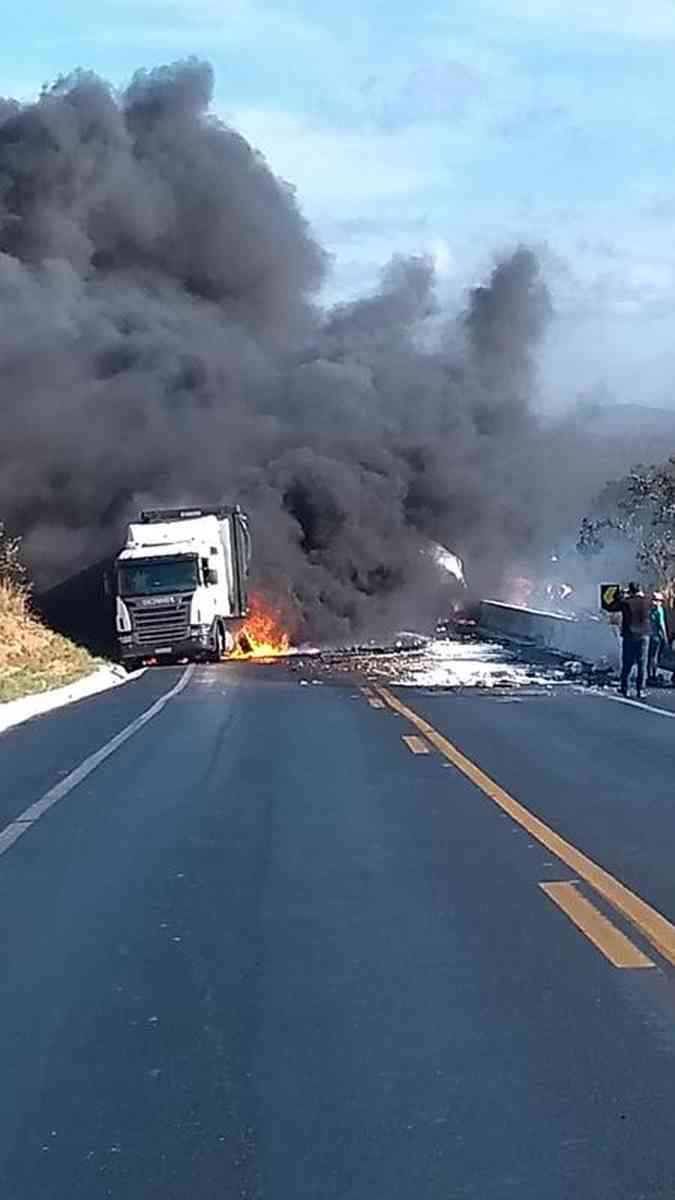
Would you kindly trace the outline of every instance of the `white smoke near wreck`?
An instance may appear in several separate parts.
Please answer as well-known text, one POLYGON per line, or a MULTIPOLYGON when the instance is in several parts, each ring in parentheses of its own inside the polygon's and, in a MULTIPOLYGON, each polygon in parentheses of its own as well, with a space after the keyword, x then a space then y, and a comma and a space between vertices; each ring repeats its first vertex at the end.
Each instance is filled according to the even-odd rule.
POLYGON ((438 605, 438 571, 421 550, 432 541, 457 550, 481 584, 494 587, 506 565, 545 544, 557 502, 545 458, 550 447, 534 413, 535 353, 552 311, 535 252, 522 246, 502 258, 485 284, 469 293, 462 319, 444 322, 437 310, 433 266, 426 258, 394 259, 384 271, 378 293, 323 313, 314 302, 329 264, 299 210, 294 192, 237 133, 210 115, 213 76, 209 65, 191 60, 137 76, 121 95, 87 72, 62 79, 33 105, 0 100, 0 515, 11 530, 24 535, 26 555, 39 585, 55 581, 117 548, 124 524, 141 506, 240 500, 252 517, 257 582, 291 607, 298 630, 327 639, 421 623, 438 605), (431 320, 438 333, 431 350, 424 330, 431 320))

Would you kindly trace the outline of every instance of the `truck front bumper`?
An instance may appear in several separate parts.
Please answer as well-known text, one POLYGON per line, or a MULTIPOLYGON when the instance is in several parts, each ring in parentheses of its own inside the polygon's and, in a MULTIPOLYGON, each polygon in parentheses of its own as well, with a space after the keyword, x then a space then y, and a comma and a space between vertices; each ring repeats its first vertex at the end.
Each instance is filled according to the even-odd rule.
POLYGON ((185 638, 172 641, 162 641, 155 644, 141 643, 135 640, 132 635, 118 637, 118 655, 122 664, 153 659, 163 660, 206 657, 215 647, 215 642, 209 631, 205 630, 185 638))

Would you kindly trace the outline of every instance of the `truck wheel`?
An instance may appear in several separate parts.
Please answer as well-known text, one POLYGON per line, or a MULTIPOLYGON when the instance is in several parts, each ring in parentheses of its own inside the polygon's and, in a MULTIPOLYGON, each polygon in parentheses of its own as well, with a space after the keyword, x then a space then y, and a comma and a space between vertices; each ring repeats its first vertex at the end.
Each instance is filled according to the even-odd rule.
POLYGON ((224 653, 224 639, 221 625, 219 623, 216 627, 215 636, 215 645, 211 655, 211 662, 219 662, 222 660, 224 653))

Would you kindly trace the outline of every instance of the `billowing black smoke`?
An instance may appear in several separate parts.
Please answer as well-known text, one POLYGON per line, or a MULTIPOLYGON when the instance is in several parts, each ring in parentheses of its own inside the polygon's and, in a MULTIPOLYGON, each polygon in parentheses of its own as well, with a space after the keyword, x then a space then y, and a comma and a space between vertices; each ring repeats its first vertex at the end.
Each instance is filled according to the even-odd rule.
POLYGON ((0 101, 0 515, 12 531, 24 533, 26 554, 39 584, 55 580, 117 548, 125 521, 144 505, 241 500, 252 516, 258 582, 293 605, 301 629, 324 639, 423 621, 437 603, 434 568, 421 551, 431 538, 465 554, 475 576, 493 584, 512 555, 521 553, 539 537, 539 516, 527 467, 531 444, 540 436, 531 409, 534 352, 551 312, 535 254, 523 247, 501 260, 486 285, 471 292, 462 321, 443 326, 429 260, 395 260, 385 269, 378 294, 321 313, 314 303, 327 259, 312 237, 290 186, 275 177, 244 139, 209 114, 213 78, 209 66, 190 61, 138 76, 121 97, 90 73, 62 79, 31 106, 0 101))

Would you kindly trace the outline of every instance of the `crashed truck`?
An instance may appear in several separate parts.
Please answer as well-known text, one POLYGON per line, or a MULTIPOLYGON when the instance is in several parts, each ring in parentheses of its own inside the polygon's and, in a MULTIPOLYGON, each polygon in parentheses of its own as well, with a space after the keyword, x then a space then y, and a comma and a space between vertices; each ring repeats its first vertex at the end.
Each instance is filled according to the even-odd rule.
POLYGON ((129 525, 125 546, 114 561, 114 569, 107 577, 107 588, 114 597, 116 642, 120 660, 129 670, 146 661, 218 661, 235 647, 237 634, 248 614, 248 578, 251 556, 251 540, 247 516, 238 506, 210 508, 201 507, 142 511, 138 521, 129 525))

